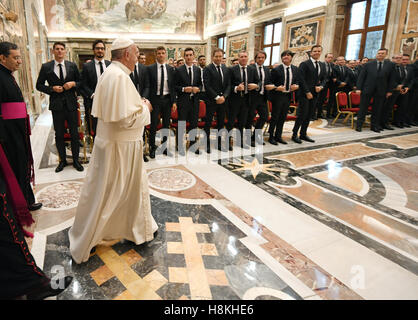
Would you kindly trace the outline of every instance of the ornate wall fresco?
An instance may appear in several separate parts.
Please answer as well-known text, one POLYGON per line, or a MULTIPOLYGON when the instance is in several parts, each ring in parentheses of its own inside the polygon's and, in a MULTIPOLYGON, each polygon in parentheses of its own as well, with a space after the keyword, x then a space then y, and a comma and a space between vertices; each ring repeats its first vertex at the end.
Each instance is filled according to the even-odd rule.
POLYGON ((313 45, 317 44, 321 44, 323 36, 323 31, 324 17, 318 17, 311 19, 303 20, 286 24, 286 37, 285 42, 283 48, 291 50, 295 52, 306 51, 310 49, 313 45))
POLYGON ((280 0, 212 0, 210 1, 206 1, 206 6, 205 25, 209 27, 209 26, 216 25, 222 23, 228 22, 234 19, 247 14, 255 12, 257 10, 278 2, 280 0))
POLYGON ((196 16, 197 0, 184 0, 180 1, 172 0, 44 0, 45 14, 48 27, 50 31, 55 31, 62 32, 66 31, 99 32, 107 32, 111 33, 118 32, 157 33, 180 34, 195 34, 197 29, 196 26, 197 20, 196 16))
POLYGON ((402 6, 400 16, 398 35, 395 46, 395 51, 400 51, 398 52, 409 54, 412 60, 417 59, 418 43, 418 0, 408 0, 402 2, 402 6))

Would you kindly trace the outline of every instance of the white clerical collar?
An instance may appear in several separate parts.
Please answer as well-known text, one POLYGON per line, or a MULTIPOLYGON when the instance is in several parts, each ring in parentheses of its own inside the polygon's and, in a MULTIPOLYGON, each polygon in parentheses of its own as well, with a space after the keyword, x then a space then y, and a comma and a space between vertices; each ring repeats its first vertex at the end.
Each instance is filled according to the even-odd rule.
POLYGON ((118 61, 112 61, 112 64, 114 64, 120 68, 128 75, 130 75, 132 72, 129 68, 120 62, 118 61))

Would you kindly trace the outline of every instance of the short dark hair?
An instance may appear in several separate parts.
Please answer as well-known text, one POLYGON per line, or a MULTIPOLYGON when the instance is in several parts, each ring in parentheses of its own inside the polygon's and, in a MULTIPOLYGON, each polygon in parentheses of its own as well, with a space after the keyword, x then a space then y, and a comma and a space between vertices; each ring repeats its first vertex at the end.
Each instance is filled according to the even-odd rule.
POLYGON ((189 47, 184 50, 184 54, 189 51, 192 51, 194 55, 194 51, 193 48, 189 47))
POLYGON ((327 53, 326 55, 325 53, 325 58, 329 57, 327 56, 329 55, 333 55, 334 57, 334 54, 332 53, 327 53))
POLYGON ((103 44, 105 49, 106 49, 106 45, 103 40, 97 39, 99 40, 94 41, 92 47, 93 51, 94 50, 97 44, 101 43, 103 44))
POLYGON ((255 56, 255 58, 256 60, 259 54, 263 54, 265 57, 266 59, 267 57, 267 53, 264 51, 261 50, 257 52, 255 56))
POLYGON ((156 48, 156 52, 159 51, 164 50, 162 51, 166 51, 166 50, 164 46, 159 46, 156 48))
POLYGON ((10 54, 10 50, 17 50, 18 48, 19 47, 15 44, 10 42, 0 42, 0 55, 5 55, 3 56, 8 57, 10 54))
POLYGON ((387 48, 386 48, 381 48, 377 51, 386 51, 387 54, 388 50, 387 48))
POLYGON ((410 57, 410 55, 406 53, 403 53, 402 56, 405 56, 410 57))
POLYGON ((61 42, 56 42, 53 44, 53 48, 54 50, 56 46, 59 45, 64 47, 65 49, 66 47, 65 43, 61 42))
POLYGON ((292 58, 294 55, 294 53, 293 52, 289 50, 286 50, 281 53, 281 58, 282 58, 286 55, 290 55, 292 58))
POLYGON ((321 45, 317 44, 312 46, 310 51, 313 52, 311 51, 315 48, 321 48, 322 51, 323 47, 321 45))
POLYGON ((234 58, 233 60, 232 58, 232 62, 238 61, 239 59, 238 58, 234 58))
POLYGON ((139 55, 140 56, 146 56, 144 52, 140 52, 139 55))
POLYGON ((198 58, 198 60, 202 58, 202 57, 205 58, 207 57, 204 55, 199 55, 198 58))
POLYGON ((217 49, 213 50, 212 55, 213 58, 215 54, 215 53, 219 52, 223 52, 221 53, 224 54, 224 50, 220 48, 215 48, 217 49))

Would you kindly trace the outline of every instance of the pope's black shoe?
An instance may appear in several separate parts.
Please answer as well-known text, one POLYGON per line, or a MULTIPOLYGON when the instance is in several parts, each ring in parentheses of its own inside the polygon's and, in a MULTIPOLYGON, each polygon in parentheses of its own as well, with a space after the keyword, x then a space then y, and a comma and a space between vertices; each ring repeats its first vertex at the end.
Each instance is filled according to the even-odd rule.
POLYGON ((58 284, 63 284, 54 290, 51 284, 52 283, 47 284, 36 289, 26 295, 27 300, 42 300, 46 298, 56 296, 64 291, 71 283, 73 279, 73 277, 69 276, 64 277, 66 278, 60 279, 58 280, 58 284))

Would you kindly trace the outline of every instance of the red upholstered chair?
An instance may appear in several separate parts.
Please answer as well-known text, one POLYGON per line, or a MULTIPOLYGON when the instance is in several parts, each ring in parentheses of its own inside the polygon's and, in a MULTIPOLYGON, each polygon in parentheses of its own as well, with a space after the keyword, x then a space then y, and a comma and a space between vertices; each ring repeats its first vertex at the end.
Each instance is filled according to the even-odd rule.
POLYGON ((295 116, 296 116, 296 112, 298 107, 298 102, 296 100, 296 93, 294 90, 292 93, 291 104, 290 102, 289 113, 290 113, 295 116))
POLYGON ((351 116, 351 126, 354 130, 354 115, 358 113, 359 109, 358 107, 354 108, 349 104, 349 100, 346 93, 344 92, 337 92, 336 95, 336 101, 338 113, 336 117, 332 123, 333 126, 338 119, 341 114, 347 115, 346 116, 343 122, 344 124, 351 116))
POLYGON ((272 116, 271 117, 272 111, 272 104, 270 100, 267 101, 268 109, 268 118, 266 124, 265 131, 264 129, 264 134, 268 131, 272 116))
MULTIPOLYGON (((85 164, 87 161, 86 142, 83 125, 82 126, 81 113, 80 108, 77 109, 78 117, 78 130, 79 140, 82 141, 83 146, 84 162, 85 164)), ((71 142, 71 133, 70 135, 68 124, 66 120, 64 126, 65 126, 64 141, 66 142, 71 142)), ((62 159, 58 160, 61 161, 61 160, 62 159)))

